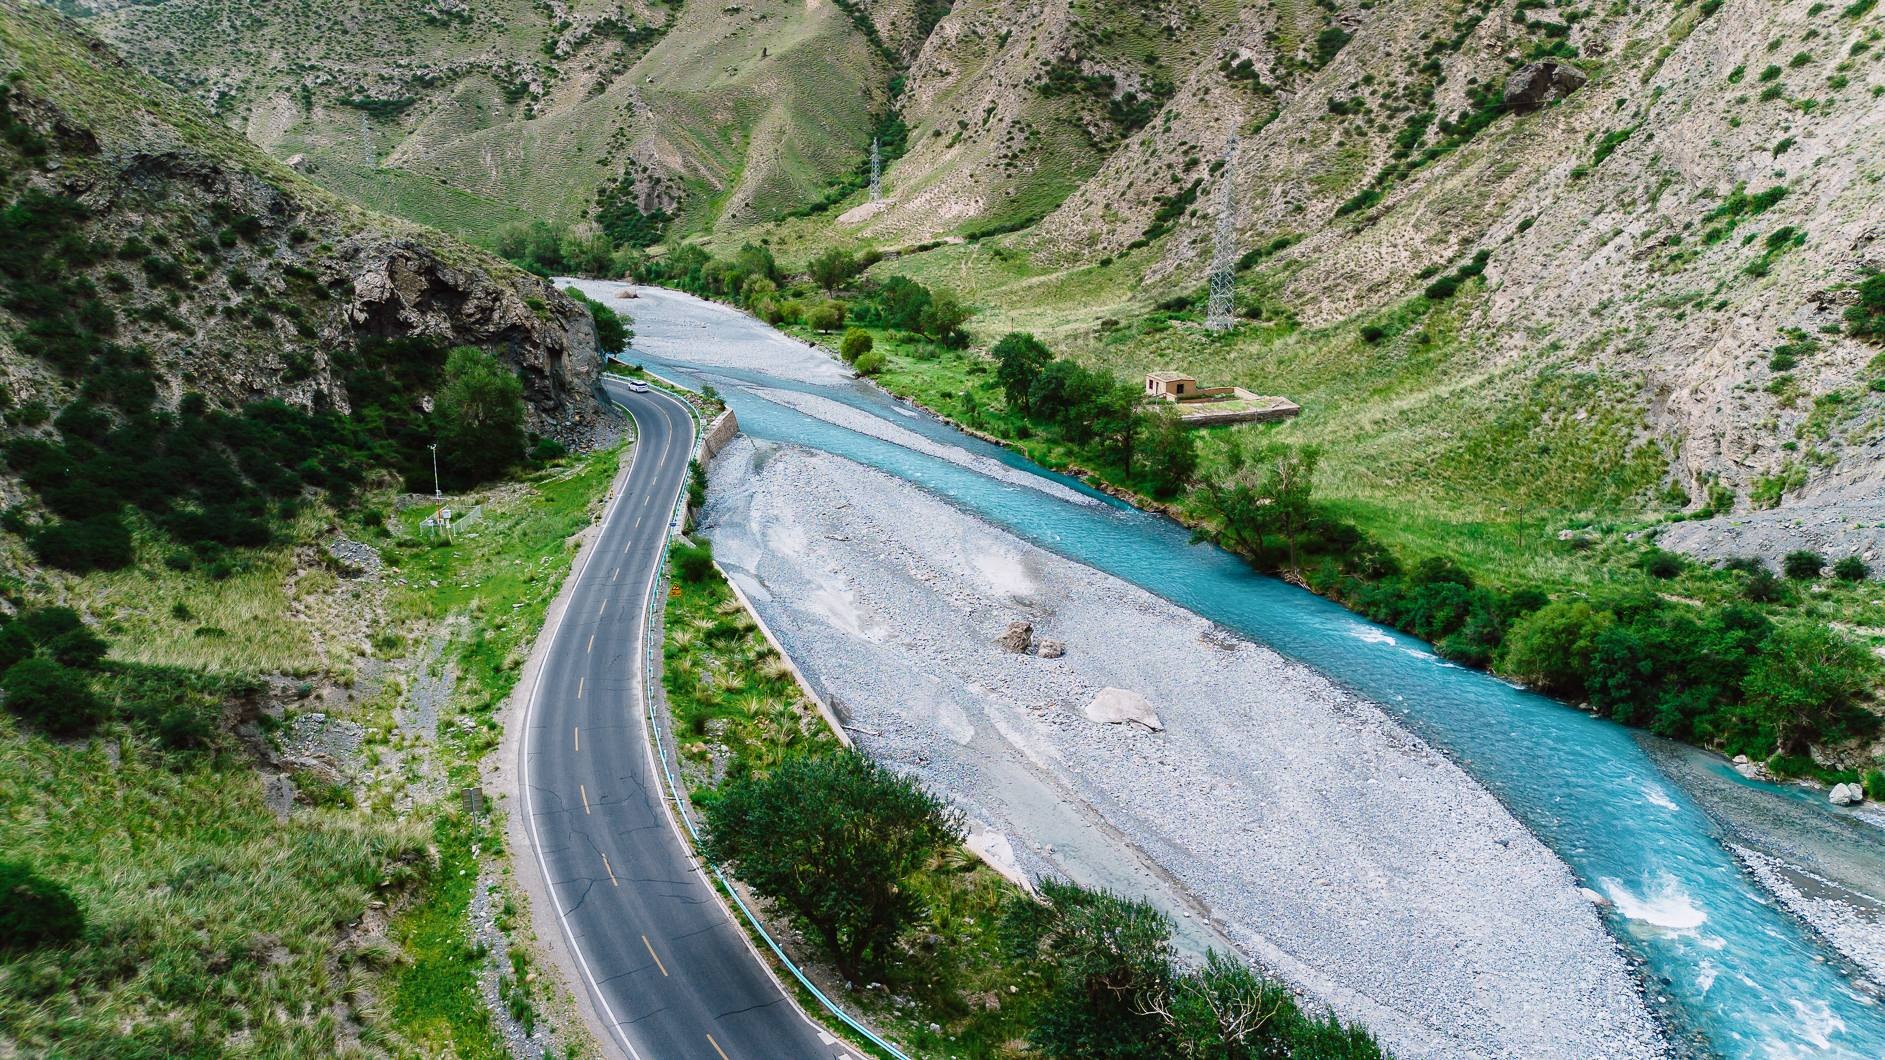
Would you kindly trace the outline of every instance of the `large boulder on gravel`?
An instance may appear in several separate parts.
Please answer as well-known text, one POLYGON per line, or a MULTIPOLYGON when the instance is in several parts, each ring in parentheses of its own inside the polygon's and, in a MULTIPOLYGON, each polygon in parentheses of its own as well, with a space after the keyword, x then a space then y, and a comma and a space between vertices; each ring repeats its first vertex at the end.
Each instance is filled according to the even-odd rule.
POLYGON ((1132 722, 1142 725, 1151 731, 1162 731, 1163 727, 1150 702, 1141 694, 1124 689, 1109 687, 1099 691, 1085 709, 1084 714, 1089 720, 1101 723, 1115 724, 1132 722))
POLYGON ((1010 623, 1005 633, 995 641, 996 645, 1004 650, 1019 654, 1027 654, 1032 644, 1032 628, 1030 623, 1023 621, 1016 621, 1010 623))
POLYGON ((1588 78, 1580 69, 1553 61, 1541 61, 1526 64, 1509 77, 1505 87, 1504 102, 1507 107, 1517 110, 1530 110, 1566 97, 1586 83, 1588 78))
POLYGON ((1849 806, 1854 805, 1862 801, 1864 796, 1861 786, 1841 783, 1834 786, 1829 795, 1829 801, 1833 804, 1839 806, 1849 806))

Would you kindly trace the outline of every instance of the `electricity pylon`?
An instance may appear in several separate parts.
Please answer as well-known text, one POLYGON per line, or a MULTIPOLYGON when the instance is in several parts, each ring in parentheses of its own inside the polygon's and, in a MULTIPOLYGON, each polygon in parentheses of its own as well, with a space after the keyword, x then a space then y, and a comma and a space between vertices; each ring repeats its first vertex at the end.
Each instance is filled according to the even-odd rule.
POLYGON ((1228 330, 1233 324, 1233 312, 1236 254, 1235 217, 1235 159, 1239 141, 1236 134, 1231 135, 1224 150, 1214 246, 1209 282, 1206 327, 1213 330, 1228 330))

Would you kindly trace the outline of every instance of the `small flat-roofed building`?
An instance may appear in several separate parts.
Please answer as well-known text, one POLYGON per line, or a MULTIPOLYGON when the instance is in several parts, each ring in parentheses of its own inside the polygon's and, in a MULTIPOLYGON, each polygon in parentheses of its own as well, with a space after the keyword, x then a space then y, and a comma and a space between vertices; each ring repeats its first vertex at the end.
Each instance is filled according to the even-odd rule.
POLYGON ((1160 401, 1181 405, 1180 419, 1186 426, 1210 426, 1235 423, 1272 421, 1292 418, 1300 413, 1300 407, 1286 398, 1258 395, 1239 387, 1200 387, 1195 378, 1176 371, 1156 371, 1147 374, 1144 400, 1156 402, 1160 401))
POLYGON ((1146 381, 1146 395, 1169 401, 1177 401, 1186 400, 1197 395, 1198 387, 1195 378, 1173 371, 1157 371, 1148 374, 1146 381))

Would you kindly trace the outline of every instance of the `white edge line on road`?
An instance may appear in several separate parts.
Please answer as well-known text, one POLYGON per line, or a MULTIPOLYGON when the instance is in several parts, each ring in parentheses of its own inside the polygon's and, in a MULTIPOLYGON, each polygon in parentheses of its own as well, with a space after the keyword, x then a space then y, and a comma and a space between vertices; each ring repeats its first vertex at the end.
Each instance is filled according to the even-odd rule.
MULTIPOLYGON (((563 617, 559 612, 556 626, 550 630, 544 649, 544 665, 539 666, 533 678, 531 689, 523 705, 523 716, 520 721, 519 768, 525 827, 529 833, 546 889, 556 910, 558 922, 596 1001, 609 1021, 609 1030, 623 1044, 632 1060, 642 1060, 642 1055, 628 1038, 589 965, 578 941, 570 931, 565 910, 547 865, 531 805, 532 780, 529 765, 531 715, 537 703, 543 672, 553 652, 563 617)), ((623 486, 605 509, 597 534, 598 541, 584 549, 570 583, 572 595, 579 587, 594 550, 618 506, 626 495, 642 450, 638 434, 630 463, 620 480, 623 486)))
MULTIPOLYGON (((690 835, 684 829, 680 816, 679 793, 673 790, 674 777, 657 755, 657 738, 651 701, 646 684, 649 652, 646 644, 647 624, 655 600, 653 591, 669 541, 673 535, 672 529, 663 537, 656 563, 651 565, 649 590, 637 621, 640 627, 637 639, 644 642, 641 663, 636 669, 636 683, 641 693, 641 723, 644 727, 644 750, 655 772, 657 783, 669 788, 671 792, 660 800, 667 810, 666 816, 671 829, 679 840, 692 870, 708 889, 758 966, 774 984, 782 997, 808 1026, 821 1035, 829 1033, 828 1028, 812 1017, 750 937, 731 904, 707 872, 704 858, 697 855, 690 835)), ((841 1012, 833 1009, 833 1013, 879 1043, 897 1057, 908 1060, 902 1053, 841 1012)), ((693 425, 697 419, 693 407, 682 400, 659 389, 651 391, 682 407, 693 425)), ((670 510, 678 510, 684 481, 677 491, 670 510)), ((823 999, 828 1009, 833 1006, 806 980, 804 984, 823 999)), ((777 956, 791 968, 790 961, 782 951, 775 951, 777 956)), ((755 919, 754 927, 764 932, 755 919)), ((692 442, 697 446, 700 438, 695 437, 692 442)))

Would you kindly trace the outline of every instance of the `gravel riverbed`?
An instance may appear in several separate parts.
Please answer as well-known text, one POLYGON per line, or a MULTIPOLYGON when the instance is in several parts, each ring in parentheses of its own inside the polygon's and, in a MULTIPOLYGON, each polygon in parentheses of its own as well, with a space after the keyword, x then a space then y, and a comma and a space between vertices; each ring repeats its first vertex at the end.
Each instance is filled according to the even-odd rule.
POLYGON ((826 453, 740 438, 716 459, 703 524, 723 562, 815 684, 834 702, 863 749, 956 800, 979 826, 1006 836, 1022 869, 1145 896, 1175 916, 1185 949, 1232 946, 1374 1030, 1402 1056, 1635 1057, 1663 1049, 1627 961, 1562 863, 1453 762, 1320 675, 1116 578, 1057 556, 963 513, 909 483, 826 453), (1143 695, 1164 728, 1091 722, 1083 710, 1106 687, 1143 695), (995 644, 1013 621, 1031 622, 1034 638, 1064 642, 1064 657, 1012 653, 995 644))

